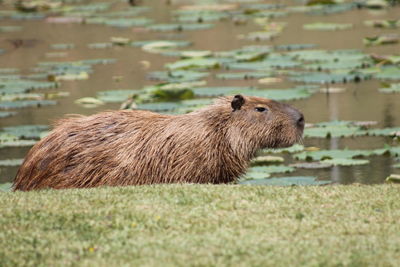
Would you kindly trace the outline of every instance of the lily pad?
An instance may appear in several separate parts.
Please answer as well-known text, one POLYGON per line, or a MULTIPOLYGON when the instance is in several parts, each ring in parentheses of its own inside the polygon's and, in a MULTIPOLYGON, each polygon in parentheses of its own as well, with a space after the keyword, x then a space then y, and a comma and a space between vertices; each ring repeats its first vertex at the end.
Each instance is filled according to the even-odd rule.
POLYGON ((178 31, 197 30, 211 29, 214 25, 213 24, 201 23, 188 23, 186 24, 159 24, 148 26, 149 29, 155 31, 178 31))
POLYGON ((152 80, 165 81, 170 83, 185 82, 192 81, 196 81, 206 77, 210 74, 206 72, 191 71, 189 70, 177 70, 175 71, 162 71, 150 72, 148 75, 148 79, 152 80))
POLYGON ((385 88, 380 88, 379 91, 385 93, 400 93, 400 83, 396 83, 394 84, 390 84, 390 86, 385 88))
POLYGON ((336 158, 332 159, 326 159, 320 162, 330 164, 334 166, 349 166, 360 165, 364 165, 369 163, 369 160, 362 159, 358 159, 340 158, 336 158))
POLYGON ((318 169, 329 168, 333 166, 332 164, 324 161, 320 161, 318 162, 302 162, 298 163, 290 164, 291 167, 307 169, 318 169))
POLYGON ((296 169, 294 168, 289 166, 281 165, 269 165, 267 166, 260 166, 252 167, 248 170, 251 172, 266 173, 289 173, 294 171, 296 169))
POLYGON ((16 115, 18 113, 14 112, 6 112, 0 111, 0 118, 4 118, 16 115))
POLYGON ((255 158, 250 162, 254 165, 259 165, 273 163, 282 163, 284 162, 284 158, 283 157, 275 156, 259 156, 255 158))
POLYGON ((293 146, 285 148, 271 149, 265 149, 261 151, 264 153, 293 153, 300 152, 304 150, 304 146, 299 144, 294 144, 293 146))
POLYGON ((12 183, 2 183, 4 184, 0 184, 0 191, 3 192, 8 192, 12 191, 12 183))
POLYGON ((167 64, 166 67, 171 70, 177 70, 196 69, 214 69, 219 67, 220 65, 219 61, 215 59, 209 58, 192 58, 188 59, 185 59, 171 63, 167 64))
POLYGON ((328 181, 320 181, 315 179, 317 178, 310 176, 292 176, 294 177, 289 177, 271 178, 254 180, 250 180, 239 182, 240 184, 255 185, 261 185, 282 186, 301 186, 322 185, 329 184, 332 182, 328 181))
POLYGON ((294 155, 294 158, 298 160, 305 160, 309 161, 313 160, 316 161, 320 161, 326 159, 337 159, 335 158, 344 159, 342 158, 349 159, 361 156, 369 156, 374 154, 374 150, 349 150, 346 149, 342 150, 327 150, 311 151, 307 151, 299 153, 294 155))
POLYGON ((39 139, 42 132, 48 130, 50 126, 44 125, 21 125, 19 126, 12 126, 0 128, 0 132, 6 133, 21 139, 39 139))
POLYGON ((308 30, 317 30, 328 31, 343 30, 352 28, 353 26, 352 24, 344 23, 322 23, 316 22, 318 23, 305 24, 303 25, 303 29, 308 30))
POLYGON ((5 167, 12 166, 18 166, 22 164, 24 159, 7 159, 5 160, 0 160, 0 166, 7 166, 5 167))
POLYGON ((52 105, 56 105, 57 103, 56 101, 50 100, 28 100, 24 101, 6 101, 0 102, 0 109, 8 110, 9 109, 16 109, 32 107, 38 107, 52 105))
POLYGON ((388 177, 387 177, 385 181, 388 183, 400 183, 400 175, 396 174, 392 174, 388 177))
POLYGON ((83 98, 82 98, 75 100, 75 103, 82 106, 82 107, 89 108, 94 108, 102 105, 105 103, 101 100, 96 98, 90 97, 85 97, 83 98))
MULTIPOLYGON (((121 103, 127 99, 128 98, 137 93, 137 90, 111 90, 107 91, 101 91, 97 93, 97 99, 105 103, 121 103)), ((96 101, 90 104, 92 104, 98 105, 101 105, 102 103, 96 101)), ((79 104, 82 104, 82 98, 81 100, 79 104)), ((87 103, 87 100, 83 102, 87 103)))
POLYGON ((158 103, 150 103, 138 104, 136 109, 142 110, 159 111, 170 111, 176 109, 180 107, 180 104, 175 102, 160 102, 158 103))

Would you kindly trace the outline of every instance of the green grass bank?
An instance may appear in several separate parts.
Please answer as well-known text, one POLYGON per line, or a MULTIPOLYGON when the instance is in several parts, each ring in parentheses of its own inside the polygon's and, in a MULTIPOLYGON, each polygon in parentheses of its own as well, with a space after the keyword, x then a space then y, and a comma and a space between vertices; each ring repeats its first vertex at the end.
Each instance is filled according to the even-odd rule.
POLYGON ((350 186, 275 187, 234 185, 158 185, 120 188, 101 188, 85 190, 71 190, 5 193, 0 193, 0 266, 210 266, 397 266, 400 262, 400 185, 350 186))

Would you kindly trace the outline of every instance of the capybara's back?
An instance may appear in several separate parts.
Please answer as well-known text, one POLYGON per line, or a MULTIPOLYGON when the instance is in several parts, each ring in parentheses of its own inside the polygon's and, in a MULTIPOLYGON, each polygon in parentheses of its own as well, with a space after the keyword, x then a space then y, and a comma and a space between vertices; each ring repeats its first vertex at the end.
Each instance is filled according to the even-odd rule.
POLYGON ((47 188, 81 188, 105 185, 111 186, 135 185, 161 183, 230 183, 243 174, 250 160, 259 148, 290 146, 301 138, 304 126, 304 119, 301 113, 288 105, 266 99, 238 95, 232 98, 221 98, 212 105, 186 115, 162 115, 147 111, 109 111, 90 116, 77 116, 60 120, 53 131, 46 137, 33 146, 19 170, 14 182, 14 190, 27 190, 47 188))

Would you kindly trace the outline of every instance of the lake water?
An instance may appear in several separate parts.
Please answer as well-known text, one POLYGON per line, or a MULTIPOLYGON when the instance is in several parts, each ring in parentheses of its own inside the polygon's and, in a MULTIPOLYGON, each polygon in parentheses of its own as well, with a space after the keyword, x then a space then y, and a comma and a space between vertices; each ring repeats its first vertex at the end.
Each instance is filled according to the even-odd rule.
MULTIPOLYGON (((235 12, 250 3, 272 3, 265 1, 188 1, 151 1, 141 0, 136 7, 129 6, 127 1, 107 1, 113 6, 97 14, 113 11, 125 11, 145 7, 149 8, 136 17, 145 17, 154 21, 148 25, 175 22, 174 12, 184 6, 206 2, 237 6, 227 11, 231 17, 222 20, 212 21, 213 27, 209 29, 188 31, 167 31, 163 32, 147 30, 145 26, 117 27, 86 23, 51 23, 45 18, 59 16, 56 14, 49 14, 44 18, 20 20, 10 18, 4 11, 13 9, 8 0, 0 4, 0 26, 21 26, 20 31, 0 32, 0 49, 5 50, 0 56, 0 68, 17 68, 22 75, 30 75, 39 62, 54 61, 71 61, 104 58, 116 59, 116 63, 94 66, 93 71, 86 80, 68 81, 60 81, 59 88, 51 90, 39 90, 34 92, 69 92, 69 96, 57 99, 58 105, 18 109, 15 116, 0 119, 0 127, 23 125, 49 124, 66 114, 75 113, 89 115, 107 109, 119 109, 120 103, 107 104, 94 108, 85 108, 75 103, 75 100, 85 97, 96 97, 96 92, 108 90, 127 89, 138 89, 157 83, 146 78, 148 72, 165 70, 164 64, 178 60, 178 58, 143 51, 140 47, 126 46, 114 46, 102 49, 89 48, 87 44, 110 42, 112 37, 124 37, 135 41, 158 40, 180 40, 193 42, 191 46, 179 50, 209 50, 214 52, 238 49, 247 45, 266 45, 275 46, 293 44, 315 44, 315 49, 335 50, 340 49, 358 49, 367 54, 389 55, 400 54, 400 43, 394 44, 370 46, 363 45, 363 38, 388 33, 398 33, 400 27, 392 29, 373 28, 363 23, 368 20, 400 20, 400 7, 396 6, 378 10, 363 8, 327 15, 313 15, 303 12, 290 12, 284 16, 270 19, 271 22, 287 22, 286 27, 272 40, 252 41, 238 37, 263 29, 253 22, 253 17, 238 17, 238 24, 231 18, 235 12), (302 25, 316 22, 335 23, 352 23, 352 29, 329 31, 304 30, 302 25), (75 44, 73 49, 52 49, 51 45, 62 43, 75 44)), ((331 84, 330 87, 346 88, 345 92, 325 94, 317 92, 308 98, 286 101, 303 111, 307 124, 337 120, 366 121, 377 121, 375 128, 400 127, 400 94, 385 94, 378 91, 384 81, 374 78, 367 81, 331 84)), ((400 169, 393 166, 399 163, 395 156, 385 155, 366 157, 371 163, 358 166, 338 166, 321 169, 297 169, 291 173, 270 175, 275 177, 286 176, 314 176, 321 180, 330 180, 340 183, 380 183, 392 173, 400 173, 400 169)), ((391 137, 377 136, 322 138, 304 138, 304 146, 325 149, 377 149, 389 145, 395 147, 400 143, 391 137)), ((258 79, 220 80, 213 75, 227 70, 210 70, 211 75, 206 78, 207 86, 257 86, 263 88, 289 88, 303 84, 293 82, 283 77, 279 83, 259 84, 258 79)), ((0 160, 23 158, 30 147, 9 147, 0 149, 0 160)), ((18 167, 0 167, 0 183, 12 181, 18 167)), ((305 6, 299 1, 277 1, 273 3, 288 6, 305 6)), ((99 2, 101 1, 70 1, 72 6, 99 2)), ((285 154, 286 164, 295 162, 291 156, 285 154)), ((271 12, 286 11, 285 7, 271 12)))

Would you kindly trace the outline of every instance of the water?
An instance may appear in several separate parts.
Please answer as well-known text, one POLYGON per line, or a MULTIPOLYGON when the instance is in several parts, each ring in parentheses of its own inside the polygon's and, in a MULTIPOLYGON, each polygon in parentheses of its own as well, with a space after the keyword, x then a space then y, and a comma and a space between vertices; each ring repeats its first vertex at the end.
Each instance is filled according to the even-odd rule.
MULTIPOLYGON (((272 20, 287 22, 287 27, 278 37, 270 41, 254 42, 237 38, 238 35, 260 30, 260 27, 249 21, 244 25, 236 25, 230 20, 215 22, 216 26, 208 30, 176 32, 147 32, 138 27, 123 28, 86 24, 53 24, 40 20, 19 21, 8 19, 0 19, 0 26, 11 25, 21 26, 23 31, 0 33, 0 48, 7 51, 0 56, 0 68, 19 68, 22 74, 29 74, 31 69, 39 62, 48 61, 67 61, 102 58, 115 58, 118 62, 108 65, 96 65, 88 80, 78 81, 63 81, 57 90, 71 92, 69 97, 59 99, 56 106, 20 109, 16 116, 0 119, 0 127, 28 124, 49 124, 66 114, 76 113, 90 115, 102 110, 119 108, 119 104, 109 104, 93 109, 86 109, 73 102, 81 97, 94 97, 98 91, 122 89, 138 89, 155 83, 146 79, 146 74, 150 71, 163 70, 164 63, 176 61, 176 58, 147 53, 136 47, 115 47, 104 49, 89 49, 86 44, 100 42, 109 42, 112 37, 127 37, 135 41, 164 39, 193 41, 193 45, 186 50, 200 50, 223 51, 254 44, 273 45, 305 43, 316 44, 318 49, 360 49, 364 52, 385 55, 399 53, 400 44, 371 47, 365 47, 362 42, 362 38, 388 32, 395 33, 397 29, 387 30, 364 26, 363 21, 375 19, 399 19, 400 7, 396 6, 386 10, 377 10, 358 9, 332 15, 318 16, 299 13, 272 20), (354 23, 353 29, 341 31, 302 31, 302 24, 314 22, 354 23), (49 45, 57 43, 74 43, 76 48, 60 51, 51 49, 49 45), (32 40, 32 46, 13 47, 10 41, 14 39, 32 40), (68 57, 52 58, 45 55, 51 52, 66 52, 68 57), (112 76, 123 76, 122 81, 116 82, 112 76)), ((337 84, 331 86, 347 88, 346 92, 335 94, 318 93, 307 99, 288 102, 303 111, 308 123, 336 120, 378 121, 378 127, 387 127, 400 126, 400 94, 383 94, 376 90, 382 86, 378 80, 374 79, 359 83, 337 84)), ((394 159, 386 156, 368 158, 371 164, 353 167, 337 167, 319 170, 307 170, 299 169, 289 175, 311 175, 323 180, 330 180, 341 183, 381 183, 389 174, 400 172, 392 167, 394 159)), ((324 149, 369 149, 382 148, 385 144, 399 145, 390 138, 378 137, 356 137, 358 138, 304 139, 304 146, 315 146, 324 149)), ((156 23, 174 22, 171 13, 184 3, 191 1, 171 1, 171 6, 165 1, 140 1, 140 5, 149 7, 150 11, 142 14, 156 23)), ((211 74, 207 80, 208 86, 243 86, 254 85, 273 88, 288 88, 296 84, 288 81, 269 85, 258 85, 257 80, 216 80, 211 74)), ((30 148, 29 147, 0 149, 0 159, 23 158, 30 148)), ((12 181, 18 167, 0 167, 0 183, 12 181)), ((113 10, 125 10, 131 8, 125 1, 114 1, 113 10)), ((10 9, 7 0, 0 10, 10 9)), ((294 5, 293 1, 280 1, 279 3, 294 5)), ((288 157, 288 164, 293 160, 288 157)), ((84 1, 90 3, 100 1, 84 1)))

